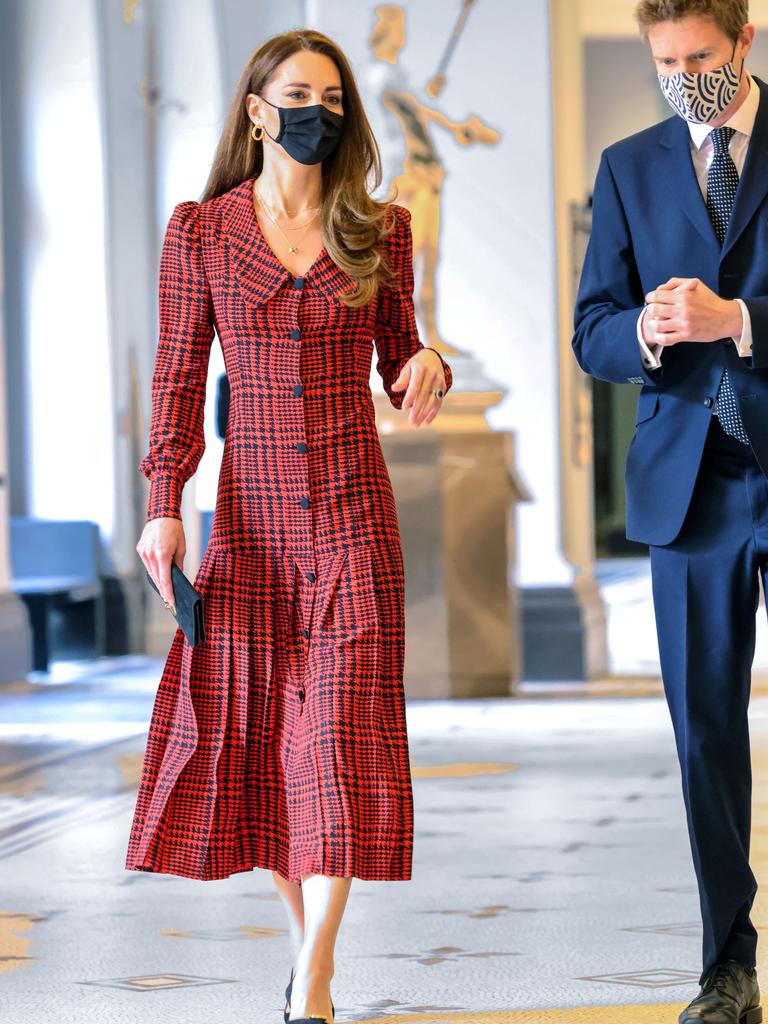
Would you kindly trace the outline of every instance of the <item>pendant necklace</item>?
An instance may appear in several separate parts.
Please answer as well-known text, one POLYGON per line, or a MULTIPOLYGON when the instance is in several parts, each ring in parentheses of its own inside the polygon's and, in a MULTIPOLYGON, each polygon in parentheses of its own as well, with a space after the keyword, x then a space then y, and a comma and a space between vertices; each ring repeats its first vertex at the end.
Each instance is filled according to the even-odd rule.
MULTIPOLYGON (((313 214, 305 225, 301 225, 297 228, 290 228, 287 230, 299 230, 303 229, 302 233, 295 242, 291 242, 280 225, 275 218, 271 215, 269 206, 258 191, 256 189, 256 194, 263 208, 266 215, 282 235, 285 240, 289 253, 295 254, 300 252, 298 244, 302 239, 315 219, 316 213, 313 214)), ((315 212, 319 208, 314 208, 315 212)))

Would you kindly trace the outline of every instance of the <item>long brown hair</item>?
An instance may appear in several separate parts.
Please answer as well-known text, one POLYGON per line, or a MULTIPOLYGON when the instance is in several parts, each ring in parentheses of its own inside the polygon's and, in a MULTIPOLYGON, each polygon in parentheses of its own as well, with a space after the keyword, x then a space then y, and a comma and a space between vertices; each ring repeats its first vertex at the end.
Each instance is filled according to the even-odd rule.
POLYGON ((379 148, 368 121, 349 61, 337 45, 328 37, 314 30, 299 29, 274 36, 256 49, 249 59, 240 77, 216 151, 202 201, 221 195, 250 177, 260 175, 263 165, 263 143, 251 138, 252 123, 245 108, 248 93, 261 94, 279 65, 295 53, 306 50, 326 55, 335 62, 340 74, 343 93, 344 115, 343 130, 339 143, 323 163, 321 210, 322 231, 328 254, 338 267, 355 280, 357 286, 339 298, 349 307, 364 306, 375 297, 380 283, 390 281, 392 272, 380 243, 394 225, 387 215, 389 201, 377 201, 369 194, 381 184, 382 172, 379 148))

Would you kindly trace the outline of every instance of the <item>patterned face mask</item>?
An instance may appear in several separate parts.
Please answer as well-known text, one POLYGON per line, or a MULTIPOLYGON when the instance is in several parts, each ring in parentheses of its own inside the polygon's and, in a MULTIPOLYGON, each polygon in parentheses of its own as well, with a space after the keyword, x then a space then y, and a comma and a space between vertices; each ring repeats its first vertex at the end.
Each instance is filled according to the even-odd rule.
POLYGON ((737 94, 744 68, 743 60, 740 75, 736 73, 732 60, 721 67, 711 71, 701 72, 680 72, 667 76, 659 74, 658 77, 662 92, 669 103, 678 115, 690 122, 701 124, 708 123, 723 114, 737 94))

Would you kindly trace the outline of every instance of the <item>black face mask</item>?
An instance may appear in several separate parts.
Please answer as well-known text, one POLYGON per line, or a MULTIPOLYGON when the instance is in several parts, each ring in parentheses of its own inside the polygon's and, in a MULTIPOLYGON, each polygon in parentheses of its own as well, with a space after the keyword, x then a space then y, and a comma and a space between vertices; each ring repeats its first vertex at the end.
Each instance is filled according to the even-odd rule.
POLYGON ((276 137, 266 134, 275 142, 281 144, 287 153, 298 162, 308 166, 322 162, 337 146, 341 136, 343 121, 343 116, 330 110, 322 104, 300 107, 283 107, 272 103, 261 96, 263 100, 279 111, 280 128, 276 137))

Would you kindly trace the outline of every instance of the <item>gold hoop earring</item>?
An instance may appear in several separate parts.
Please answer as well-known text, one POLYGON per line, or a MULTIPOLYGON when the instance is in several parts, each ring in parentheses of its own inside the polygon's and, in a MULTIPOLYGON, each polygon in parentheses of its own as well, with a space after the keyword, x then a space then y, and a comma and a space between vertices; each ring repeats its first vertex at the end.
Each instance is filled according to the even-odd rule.
POLYGON ((250 132, 251 136, 254 141, 262 141, 264 133, 264 129, 262 125, 257 125, 254 123, 250 132), (260 134, 256 134, 257 128, 260 134))

